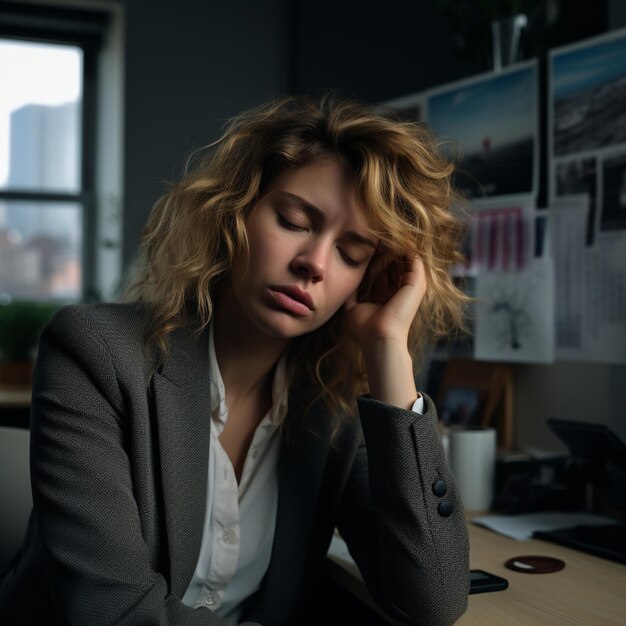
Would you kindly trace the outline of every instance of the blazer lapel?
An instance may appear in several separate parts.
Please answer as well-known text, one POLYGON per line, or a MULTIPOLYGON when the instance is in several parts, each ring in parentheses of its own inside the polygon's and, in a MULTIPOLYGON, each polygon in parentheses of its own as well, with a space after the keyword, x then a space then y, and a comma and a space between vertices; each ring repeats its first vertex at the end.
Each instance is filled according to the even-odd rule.
POLYGON ((318 432, 322 430, 319 420, 302 419, 302 407, 290 399, 290 407, 278 464, 279 495, 276 526, 272 554, 268 570, 257 605, 252 607, 250 613, 259 623, 278 624, 287 623, 289 609, 301 583, 301 572, 305 565, 318 498, 328 452, 328 442, 327 433, 315 434, 308 430, 309 422, 318 432))
POLYGON ((202 539, 207 493, 208 461, 210 441, 210 380, 208 368, 208 336, 206 331, 199 335, 180 329, 171 335, 171 354, 153 380, 163 491, 163 501, 170 565, 171 591, 180 597, 184 594, 196 566, 202 539))

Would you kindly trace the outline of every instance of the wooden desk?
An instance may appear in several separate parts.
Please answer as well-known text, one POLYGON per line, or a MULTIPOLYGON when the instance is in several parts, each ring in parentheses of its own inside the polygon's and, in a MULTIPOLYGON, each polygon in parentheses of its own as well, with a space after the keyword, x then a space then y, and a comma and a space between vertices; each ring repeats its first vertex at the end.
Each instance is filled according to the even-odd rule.
MULTIPOLYGON (((469 595, 468 610, 457 623, 463 626, 505 625, 510 626, 613 626, 623 626, 626 622, 626 566, 578 551, 539 540, 516 541, 469 523, 471 569, 481 569, 506 578, 509 582, 509 588, 503 591, 469 595), (510 558, 525 555, 544 555, 559 558, 565 562, 565 568, 559 572, 548 574, 524 574, 507 569, 503 563, 510 558)), ((331 555, 328 569, 330 577, 356 595, 363 602, 382 615, 369 596, 355 564, 331 555)), ((387 618, 389 625, 400 623, 387 618)))

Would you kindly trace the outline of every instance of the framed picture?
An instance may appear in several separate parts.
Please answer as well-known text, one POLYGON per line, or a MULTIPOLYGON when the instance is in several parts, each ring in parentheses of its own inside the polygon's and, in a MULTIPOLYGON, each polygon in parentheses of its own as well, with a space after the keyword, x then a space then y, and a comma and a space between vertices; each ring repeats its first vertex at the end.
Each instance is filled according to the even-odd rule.
POLYGON ((442 140, 449 154, 459 164, 455 173, 455 186, 468 198, 502 197, 523 194, 533 197, 538 189, 539 154, 538 127, 538 72, 536 59, 510 66, 500 72, 490 72, 438 87, 427 92, 425 97, 424 118, 442 140))
POLYGON ((440 421, 443 426, 468 426, 477 424, 484 410, 486 391, 468 387, 460 387, 452 386, 447 388, 444 396, 438 406, 439 417, 440 421))
POLYGON ((474 361, 467 359, 450 359, 446 364, 436 396, 440 424, 444 427, 492 426, 497 429, 498 445, 503 448, 511 448, 513 444, 512 404, 513 400, 512 375, 512 368, 509 364, 474 361))

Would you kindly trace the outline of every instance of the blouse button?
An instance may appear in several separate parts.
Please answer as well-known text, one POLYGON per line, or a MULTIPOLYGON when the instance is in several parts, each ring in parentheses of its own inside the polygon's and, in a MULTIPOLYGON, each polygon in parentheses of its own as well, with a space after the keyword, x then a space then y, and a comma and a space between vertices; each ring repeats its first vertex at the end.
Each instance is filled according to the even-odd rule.
POLYGON ((225 529, 223 532, 223 540, 226 544, 230 544, 235 542, 236 538, 235 532, 231 529, 225 529))
POLYGON ((212 591, 207 594, 207 595, 204 600, 204 603, 207 607, 212 608, 216 608, 219 602, 219 598, 217 594, 212 591))

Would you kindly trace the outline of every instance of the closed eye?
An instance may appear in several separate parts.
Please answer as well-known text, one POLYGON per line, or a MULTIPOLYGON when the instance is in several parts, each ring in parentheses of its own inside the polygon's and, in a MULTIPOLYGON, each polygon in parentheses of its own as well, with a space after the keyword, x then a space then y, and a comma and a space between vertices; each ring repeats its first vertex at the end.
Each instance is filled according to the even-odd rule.
POLYGON ((294 223, 286 219, 281 213, 277 213, 277 218, 278 222, 282 227, 292 231, 301 232, 307 232, 309 228, 294 223))
POLYGON ((338 248, 339 251, 341 256, 345 263, 351 267, 356 268, 360 268, 361 264, 350 257, 345 251, 340 248, 338 248))

